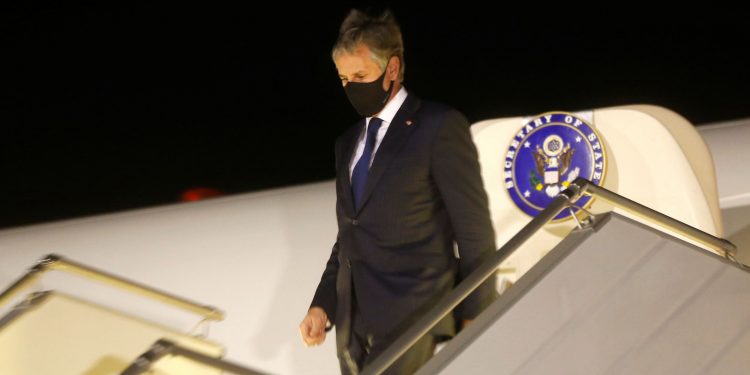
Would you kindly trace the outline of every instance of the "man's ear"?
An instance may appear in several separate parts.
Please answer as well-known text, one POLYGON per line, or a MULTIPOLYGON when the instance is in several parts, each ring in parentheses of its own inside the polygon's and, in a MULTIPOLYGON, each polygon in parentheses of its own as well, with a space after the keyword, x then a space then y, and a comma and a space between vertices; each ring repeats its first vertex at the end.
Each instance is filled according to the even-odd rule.
POLYGON ((388 80, 398 80, 398 77, 400 69, 400 59, 396 56, 391 56, 390 60, 389 58, 389 63, 387 67, 388 73, 387 71, 387 76, 388 80))

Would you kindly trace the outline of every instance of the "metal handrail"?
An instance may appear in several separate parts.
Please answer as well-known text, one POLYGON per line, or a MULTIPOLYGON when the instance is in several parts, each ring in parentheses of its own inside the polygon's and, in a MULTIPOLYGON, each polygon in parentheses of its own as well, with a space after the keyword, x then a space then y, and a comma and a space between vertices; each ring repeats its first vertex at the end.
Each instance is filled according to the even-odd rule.
POLYGON ((577 178, 544 209, 505 244, 461 282, 447 295, 405 332, 371 363, 363 369, 361 375, 375 375, 383 372, 435 325, 439 322, 489 277, 495 273, 497 269, 505 260, 548 222, 554 218, 563 210, 571 206, 585 194, 597 197, 619 207, 652 221, 686 237, 690 238, 707 247, 719 251, 728 259, 736 254, 736 246, 727 240, 718 238, 596 185, 583 178, 577 178))
POLYGON ((186 348, 166 339, 161 339, 152 345, 150 349, 137 358, 132 364, 121 373, 121 375, 137 375, 145 373, 151 369, 159 360, 168 356, 175 356, 187 358, 191 360, 213 368, 239 375, 263 375, 265 374, 218 358, 211 357, 201 353, 186 348))
POLYGON ((568 189, 578 190, 575 194, 580 197, 583 194, 593 196, 636 215, 646 220, 659 225, 674 232, 692 240, 704 246, 717 252, 725 257, 736 255, 737 249, 735 245, 726 239, 719 238, 638 203, 592 183, 582 178, 578 178, 568 189))
POLYGON ((209 320, 219 321, 224 319, 224 312, 212 306, 203 305, 142 284, 64 258, 58 255, 50 254, 38 261, 28 272, 0 294, 0 307, 18 293, 32 284, 46 272, 53 270, 63 271, 81 276, 133 292, 140 295, 199 315, 209 320))

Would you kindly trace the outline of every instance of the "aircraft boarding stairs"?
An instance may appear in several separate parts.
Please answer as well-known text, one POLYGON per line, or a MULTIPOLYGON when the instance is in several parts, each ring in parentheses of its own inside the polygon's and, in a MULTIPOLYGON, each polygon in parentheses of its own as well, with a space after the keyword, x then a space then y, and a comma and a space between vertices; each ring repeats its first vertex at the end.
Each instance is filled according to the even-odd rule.
POLYGON ((377 360, 364 370, 365 375, 380 373, 413 343, 456 306, 532 236, 559 213, 570 208, 581 196, 590 195, 643 219, 639 222, 614 212, 588 216, 578 222, 578 226, 493 303, 419 370, 420 374, 747 374, 750 366, 750 270, 736 260, 737 250, 730 242, 717 238, 582 179, 578 179, 545 209, 424 317, 406 332, 377 360))

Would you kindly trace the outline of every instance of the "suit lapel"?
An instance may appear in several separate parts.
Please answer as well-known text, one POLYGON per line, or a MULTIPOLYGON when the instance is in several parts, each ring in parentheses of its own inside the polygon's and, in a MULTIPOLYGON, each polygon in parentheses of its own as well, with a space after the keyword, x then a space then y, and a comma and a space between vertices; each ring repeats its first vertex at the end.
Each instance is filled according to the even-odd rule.
POLYGON ((350 213, 354 213, 355 211, 353 200, 351 183, 350 178, 350 163, 360 134, 364 131, 365 125, 365 120, 363 119, 359 121, 347 135, 347 139, 343 143, 345 148, 339 161, 338 172, 337 178, 339 179, 342 187, 346 207, 350 213))
POLYGON ((420 100, 409 94, 389 126, 385 136, 375 153, 374 159, 370 168, 364 190, 360 211, 366 204, 375 187, 390 163, 403 147, 412 131, 416 126, 412 117, 420 105, 420 100))

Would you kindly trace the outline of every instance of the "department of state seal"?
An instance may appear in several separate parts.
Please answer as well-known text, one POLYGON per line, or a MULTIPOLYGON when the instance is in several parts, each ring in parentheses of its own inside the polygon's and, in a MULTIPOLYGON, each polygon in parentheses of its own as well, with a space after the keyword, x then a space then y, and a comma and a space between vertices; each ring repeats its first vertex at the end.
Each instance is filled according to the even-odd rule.
MULTIPOLYGON (((603 141, 593 127, 574 114, 562 112, 551 112, 533 118, 518 131, 512 140, 504 156, 504 185, 516 205, 524 212, 533 217, 543 210, 556 196, 578 177, 583 177, 597 185, 602 185, 605 176, 606 164, 606 154, 603 141)), ((590 203, 591 197, 583 196, 576 202, 576 206, 584 207, 590 203)), ((564 210, 554 220, 558 221, 570 218, 571 214, 569 210, 564 210)))

